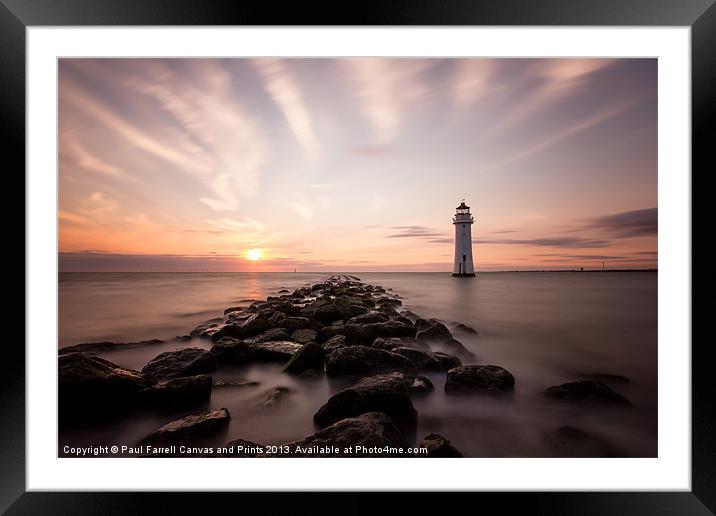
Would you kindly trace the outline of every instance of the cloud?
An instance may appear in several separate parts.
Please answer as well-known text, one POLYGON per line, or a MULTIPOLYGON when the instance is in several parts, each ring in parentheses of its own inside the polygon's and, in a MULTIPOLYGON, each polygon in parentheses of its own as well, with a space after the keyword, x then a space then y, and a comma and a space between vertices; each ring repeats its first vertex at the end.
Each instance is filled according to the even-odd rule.
MULTIPOLYGON (((163 62, 139 60, 127 69, 104 66, 98 71, 98 67, 83 60, 62 61, 64 66, 90 67, 96 79, 113 86, 121 85, 123 89, 111 102, 99 102, 90 88, 64 75, 60 85, 60 100, 96 125, 113 132, 120 141, 138 149, 199 181, 210 195, 198 195, 196 199, 215 211, 229 211, 238 209, 241 198, 252 198, 257 191, 259 173, 267 158, 268 149, 259 126, 238 104, 232 90, 232 77, 222 66, 220 61, 197 59, 183 62, 186 68, 182 73, 176 72, 163 62), (162 112, 169 116, 173 123, 162 122, 156 114, 162 112), (121 116, 114 107, 119 103, 127 105, 121 116)), ((84 152, 69 140, 68 150, 90 167, 110 174, 119 168, 111 164, 87 161, 91 151, 84 152)), ((139 161, 139 156, 133 155, 134 162, 139 161)))
POLYGON ((658 208, 652 208, 635 210, 597 217, 591 220, 589 227, 606 232, 614 238, 627 238, 654 235, 658 234, 658 208))
POLYGON ((459 59, 454 62, 454 73, 451 84, 452 90, 452 99, 455 104, 456 110, 461 111, 467 109, 480 100, 497 91, 503 88, 497 83, 494 76, 498 66, 498 61, 491 59, 459 59))
POLYGON ((433 230, 424 226, 394 226, 390 228, 398 231, 386 236, 386 238, 430 238, 443 237, 444 233, 433 230))
POLYGON ((573 124, 547 137, 528 145, 521 150, 516 151, 505 158, 487 166, 485 171, 492 171, 523 160, 554 146, 571 137, 588 130, 608 120, 621 114, 631 107, 633 103, 629 102, 619 104, 579 122, 573 124))
POLYGON ((320 153, 320 146, 314 132, 311 116, 305 104, 301 90, 284 59, 253 59, 253 64, 263 78, 266 89, 281 110, 292 132, 309 156, 314 157, 320 153))
POLYGON ((59 151, 61 157, 68 159, 73 166, 83 170, 97 173, 114 178, 136 180, 118 167, 111 164, 96 155, 84 146, 80 142, 73 131, 65 131, 60 134, 59 151))
POLYGON ((611 243, 609 240, 591 239, 563 236, 565 237, 553 237, 526 239, 499 239, 481 238, 472 240, 474 243, 485 244, 515 245, 528 246, 553 247, 574 248, 596 248, 609 246, 611 243))
POLYGON ((430 60, 410 59, 391 60, 376 58, 342 59, 339 63, 347 70, 354 85, 354 95, 359 99, 359 106, 363 114, 373 127, 375 140, 381 145, 393 140, 408 109, 414 108, 415 104, 429 95, 428 87, 421 78, 421 73, 433 64, 430 60))

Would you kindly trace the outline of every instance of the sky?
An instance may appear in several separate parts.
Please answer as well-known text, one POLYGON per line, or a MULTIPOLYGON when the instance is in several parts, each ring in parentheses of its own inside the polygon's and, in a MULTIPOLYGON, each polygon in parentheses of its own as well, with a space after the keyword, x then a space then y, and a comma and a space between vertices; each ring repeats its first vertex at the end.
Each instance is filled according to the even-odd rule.
POLYGON ((60 59, 59 64, 59 263, 61 271, 451 271, 454 248, 453 214, 463 198, 474 214, 473 251, 476 271, 600 268, 657 268, 657 59, 264 59, 60 59))

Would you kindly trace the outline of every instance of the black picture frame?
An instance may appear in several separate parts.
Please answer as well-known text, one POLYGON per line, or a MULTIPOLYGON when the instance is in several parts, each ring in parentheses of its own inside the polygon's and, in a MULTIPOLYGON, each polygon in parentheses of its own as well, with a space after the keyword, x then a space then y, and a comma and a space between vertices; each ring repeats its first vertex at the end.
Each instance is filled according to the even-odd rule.
MULTIPOLYGON (((195 0, 0 0, 0 102, 5 160, 25 170, 25 72, 26 28, 34 26, 147 25, 528 25, 691 26, 692 118, 692 169, 702 168, 704 174, 714 147, 715 132, 709 116, 716 112, 716 0, 553 0, 538 2, 531 0, 490 1, 486 0, 403 0, 365 1, 355 4, 285 3, 220 0, 199 3, 195 0)), ((221 509, 224 504, 237 510, 258 510, 274 515, 284 504, 291 513, 338 511, 347 515, 372 511, 387 503, 381 493, 349 493, 336 502, 323 493, 284 494, 280 493, 113 493, 25 492, 25 349, 6 341, 0 379, 0 436, 0 509, 10 514, 68 514, 181 513, 221 509)), ((451 493, 428 497, 424 492, 402 497, 401 512, 440 510, 464 504, 480 512, 493 511, 509 514, 517 510, 548 514, 711 514, 716 512, 716 405, 713 400, 715 390, 709 342, 693 340, 692 349, 692 492, 451 493)), ((688 341, 669 345, 691 345, 688 341)))

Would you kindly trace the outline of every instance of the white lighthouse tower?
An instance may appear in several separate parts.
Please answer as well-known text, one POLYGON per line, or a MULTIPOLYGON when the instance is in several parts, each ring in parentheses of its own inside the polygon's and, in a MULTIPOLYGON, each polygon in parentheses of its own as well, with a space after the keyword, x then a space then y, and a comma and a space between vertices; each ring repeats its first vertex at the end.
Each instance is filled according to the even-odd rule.
POLYGON ((471 227, 474 222, 474 219, 470 212, 470 207, 466 205, 464 199, 456 209, 456 213, 452 220, 455 227, 455 250, 453 276, 466 277, 475 277, 472 252, 472 244, 471 227))

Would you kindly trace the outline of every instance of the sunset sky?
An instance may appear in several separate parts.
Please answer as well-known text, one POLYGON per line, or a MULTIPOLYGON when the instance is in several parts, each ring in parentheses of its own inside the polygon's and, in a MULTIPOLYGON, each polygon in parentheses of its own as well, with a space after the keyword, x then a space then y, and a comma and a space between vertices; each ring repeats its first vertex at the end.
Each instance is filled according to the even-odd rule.
POLYGON ((657 60, 648 59, 61 59, 59 63, 59 242, 61 271, 249 271, 451 271, 453 250, 452 215, 463 197, 472 208, 475 267, 479 270, 602 268, 653 268, 657 266, 657 60))

